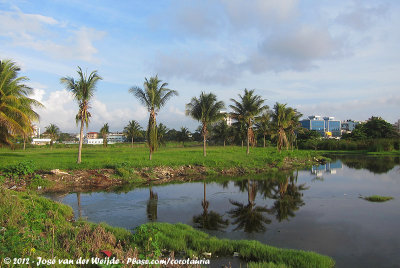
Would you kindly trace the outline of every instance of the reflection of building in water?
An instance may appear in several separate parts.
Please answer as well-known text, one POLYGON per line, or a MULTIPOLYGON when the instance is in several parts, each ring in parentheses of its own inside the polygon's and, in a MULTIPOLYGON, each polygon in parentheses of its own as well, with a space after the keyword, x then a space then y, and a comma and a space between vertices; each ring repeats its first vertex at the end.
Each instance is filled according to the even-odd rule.
POLYGON ((322 176, 324 173, 335 174, 337 169, 342 169, 342 164, 339 160, 335 162, 331 162, 324 165, 314 166, 312 166, 311 173, 316 175, 318 177, 322 176))

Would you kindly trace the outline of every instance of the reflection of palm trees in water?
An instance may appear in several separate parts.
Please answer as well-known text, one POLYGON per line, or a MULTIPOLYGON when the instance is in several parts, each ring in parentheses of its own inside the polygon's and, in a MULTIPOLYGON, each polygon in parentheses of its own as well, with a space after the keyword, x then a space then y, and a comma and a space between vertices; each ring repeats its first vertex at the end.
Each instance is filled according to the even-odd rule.
POLYGON ((147 203, 147 216, 150 221, 155 221, 157 220, 157 216, 158 198, 158 194, 154 192, 153 193, 152 187, 150 184, 149 191, 149 199, 147 203))
POLYGON ((79 220, 81 217, 82 219, 82 212, 81 205, 80 194, 82 193, 78 192, 76 193, 77 197, 78 211, 79 220))
POLYGON ((246 185, 246 181, 243 181, 236 183, 243 192, 245 188, 247 188, 248 194, 248 204, 246 205, 237 201, 230 200, 230 203, 235 206, 228 212, 234 220, 232 224, 237 225, 234 230, 244 229, 244 231, 249 233, 256 232, 262 232, 266 230, 265 224, 270 224, 271 220, 266 217, 263 213, 270 212, 266 206, 256 206, 255 199, 257 191, 257 182, 253 180, 248 179, 246 185))
POLYGON ((195 227, 210 230, 219 230, 227 227, 229 223, 228 220, 224 220, 222 216, 218 213, 213 211, 208 211, 209 203, 210 202, 206 200, 206 183, 204 180, 204 195, 202 203, 203 213, 193 217, 193 221, 195 225, 195 227))
POLYGON ((299 208, 305 204, 303 200, 302 201, 303 193, 300 192, 309 188, 303 184, 297 185, 298 172, 295 174, 293 173, 285 178, 280 179, 277 184, 274 188, 271 198, 276 200, 272 208, 271 209, 271 213, 275 214, 276 219, 280 222, 290 217, 294 217, 296 212, 299 208))

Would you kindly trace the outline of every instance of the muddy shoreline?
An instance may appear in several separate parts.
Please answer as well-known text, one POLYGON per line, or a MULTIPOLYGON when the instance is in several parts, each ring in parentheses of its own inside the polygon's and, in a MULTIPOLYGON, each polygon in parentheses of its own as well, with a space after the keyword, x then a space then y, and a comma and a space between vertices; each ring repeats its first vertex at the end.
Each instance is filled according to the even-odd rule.
POLYGON ((327 160, 323 157, 319 158, 305 159, 286 159, 281 166, 273 165, 266 165, 265 167, 253 168, 249 168, 237 167, 217 170, 208 168, 204 166, 190 165, 175 167, 148 167, 140 169, 128 169, 130 176, 122 176, 118 170, 112 169, 94 169, 72 170, 65 170, 37 171, 33 174, 22 179, 17 180, 10 178, 6 178, 3 185, 4 187, 12 190, 21 191, 32 190, 41 193, 56 193, 79 192, 102 191, 111 191, 116 188, 131 185, 139 186, 151 184, 156 185, 174 182, 184 182, 199 181, 211 176, 218 176, 231 177, 265 173, 272 171, 283 171, 292 170, 298 168, 304 168, 311 165, 324 163, 327 160), (36 182, 38 174, 41 179, 36 182))

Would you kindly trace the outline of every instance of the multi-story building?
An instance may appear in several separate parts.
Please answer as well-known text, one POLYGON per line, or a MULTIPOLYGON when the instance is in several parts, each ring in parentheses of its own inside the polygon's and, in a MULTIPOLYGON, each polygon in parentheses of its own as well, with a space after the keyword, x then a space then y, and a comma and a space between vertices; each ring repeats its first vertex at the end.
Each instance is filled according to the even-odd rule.
POLYGON ((225 111, 220 111, 220 113, 224 114, 224 119, 226 122, 228 126, 232 126, 232 118, 230 114, 225 111))
POLYGON ((122 143, 126 141, 126 139, 125 135, 121 132, 117 132, 113 133, 108 133, 107 136, 107 142, 110 143, 122 143))
POLYGON ((308 119, 304 119, 300 121, 302 127, 303 127, 309 130, 314 130, 321 134, 321 136, 328 137, 340 137, 341 135, 341 123, 339 120, 335 120, 334 117, 325 117, 314 115, 313 116, 309 116, 308 119))
POLYGON ((31 135, 31 138, 39 138, 41 133, 40 132, 40 127, 34 124, 32 126, 33 131, 31 135))
POLYGON ((86 136, 87 139, 97 139, 99 135, 99 133, 95 132, 88 132, 86 136))
POLYGON ((349 119, 350 120, 343 121, 341 124, 341 128, 343 133, 350 133, 354 130, 357 125, 361 123, 360 121, 356 121, 349 119))

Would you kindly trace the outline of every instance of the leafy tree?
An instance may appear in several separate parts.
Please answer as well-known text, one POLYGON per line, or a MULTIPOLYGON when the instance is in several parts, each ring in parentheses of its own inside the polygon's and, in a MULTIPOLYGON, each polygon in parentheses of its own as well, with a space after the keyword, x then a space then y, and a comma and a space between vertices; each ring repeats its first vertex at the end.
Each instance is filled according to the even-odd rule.
POLYGON ((208 132, 208 125, 219 120, 225 116, 220 112, 224 107, 224 103, 221 101, 217 101, 216 95, 212 93, 206 93, 202 92, 199 97, 200 98, 194 97, 192 98, 190 103, 186 104, 186 115, 188 115, 202 124, 203 148, 203 155, 206 156, 206 144, 208 132))
POLYGON ((396 131, 392 124, 389 123, 380 117, 376 117, 372 116, 366 123, 358 124, 354 130, 343 138, 350 138, 356 140, 370 139, 393 138, 399 137, 399 135, 396 131))
POLYGON ((238 120, 232 124, 235 137, 236 140, 241 143, 242 149, 244 146, 244 140, 246 139, 247 135, 247 131, 246 122, 245 124, 244 120, 238 120))
POLYGON ((44 134, 47 134, 49 136, 50 140, 50 148, 52 148, 53 144, 54 141, 58 139, 60 133, 60 129, 55 124, 51 124, 45 128, 45 130, 44 134))
POLYGON ((191 133, 190 132, 186 127, 181 127, 181 129, 177 134, 178 141, 183 143, 183 147, 184 146, 184 142, 189 140, 191 138, 189 137, 191 133))
POLYGON ((268 135, 270 133, 271 129, 271 114, 268 110, 261 115, 261 116, 256 119, 256 127, 257 131, 263 135, 263 146, 265 149, 266 145, 266 135, 268 135))
POLYGON ((103 147, 107 147, 107 138, 109 131, 109 127, 108 123, 105 123, 101 129, 99 130, 101 131, 99 131, 103 139, 103 147))
POLYGON ((299 120, 302 115, 302 114, 297 111, 297 110, 292 108, 288 108, 288 111, 290 118, 289 124, 287 129, 289 145, 292 150, 294 149, 294 145, 295 141, 297 145, 297 137, 296 133, 301 127, 299 120))
POLYGON ((253 125, 255 118, 259 116, 262 112, 269 108, 268 106, 263 104, 265 100, 261 98, 261 96, 254 94, 254 90, 250 90, 245 89, 243 96, 239 94, 239 101, 232 99, 230 100, 235 104, 228 106, 233 110, 232 117, 238 121, 242 119, 245 123, 247 128, 247 149, 246 153, 249 154, 249 149, 250 143, 255 144, 254 134, 253 129, 253 125))
POLYGON ((0 145, 12 145, 12 139, 16 137, 16 135, 21 135, 25 141, 28 136, 33 132, 32 123, 39 120, 39 115, 32 109, 36 108, 43 107, 41 103, 29 97, 33 92, 33 89, 25 85, 24 82, 29 80, 27 77, 18 75, 20 68, 13 62, 9 60, 0 61, 0 145))
POLYGON ((60 79, 60 82, 66 86, 66 89, 70 91, 73 95, 79 106, 79 110, 76 116, 76 124, 81 123, 80 130, 80 136, 79 143, 78 156, 77 163, 81 163, 81 158, 83 139, 83 128, 85 124, 87 129, 91 115, 89 111, 90 105, 90 101, 94 95, 94 94, 98 81, 102 79, 97 73, 97 71, 93 71, 88 75, 82 71, 82 70, 79 66, 77 71, 78 75, 78 81, 71 77, 64 77, 60 79))
POLYGON ((142 128, 138 122, 134 120, 133 120, 129 121, 129 122, 127 126, 126 125, 123 132, 126 137, 126 138, 131 140, 131 147, 133 148, 134 141, 135 137, 141 137, 142 135, 142 128))
POLYGON ((142 104, 146 106, 150 114, 147 132, 147 143, 149 147, 149 159, 152 160, 152 154, 158 146, 159 140, 157 135, 157 131, 156 116, 159 111, 166 103, 171 97, 178 95, 177 91, 173 90, 167 88, 168 83, 162 83, 162 80, 159 80, 157 75, 154 77, 150 77, 150 79, 145 78, 143 89, 137 86, 130 88, 129 92, 133 94, 142 104))

